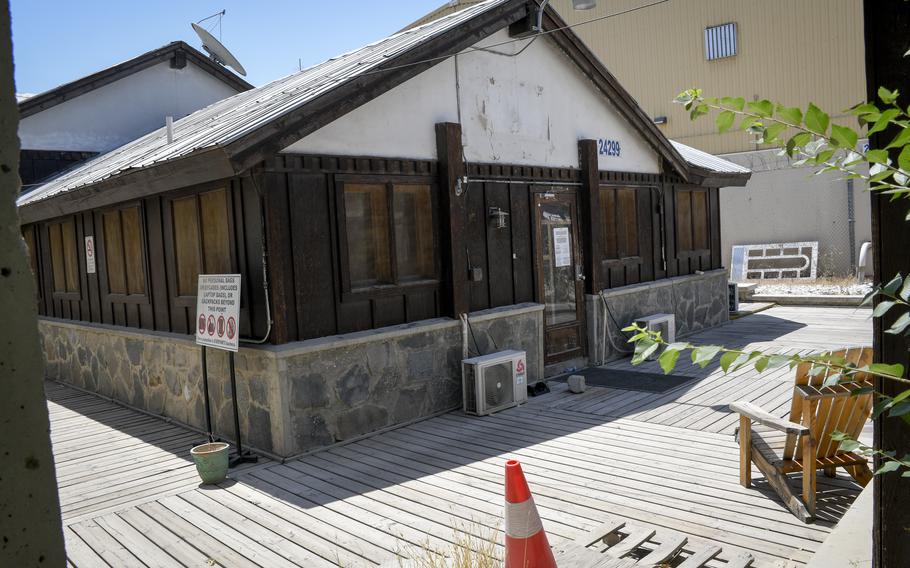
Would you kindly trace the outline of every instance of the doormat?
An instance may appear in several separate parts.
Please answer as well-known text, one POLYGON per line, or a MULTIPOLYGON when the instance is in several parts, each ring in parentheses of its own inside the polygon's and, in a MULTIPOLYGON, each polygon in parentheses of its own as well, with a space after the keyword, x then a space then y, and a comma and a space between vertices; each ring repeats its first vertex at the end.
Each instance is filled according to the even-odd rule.
MULTIPOLYGON (((616 369, 608 369, 594 367, 572 373, 583 375, 587 386, 605 387, 622 390, 662 393, 693 381, 698 377, 691 377, 675 375, 666 375, 658 373, 640 372, 616 369)), ((568 374, 559 379, 566 382, 568 374)))

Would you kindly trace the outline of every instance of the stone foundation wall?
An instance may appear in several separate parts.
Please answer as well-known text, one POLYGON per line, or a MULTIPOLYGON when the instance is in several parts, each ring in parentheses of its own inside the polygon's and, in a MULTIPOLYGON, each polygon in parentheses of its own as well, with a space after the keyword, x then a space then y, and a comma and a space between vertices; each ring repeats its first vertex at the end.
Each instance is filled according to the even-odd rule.
POLYGON ((606 311, 599 295, 586 295, 589 359, 592 364, 599 364, 620 358, 631 354, 632 346, 620 329, 628 325, 637 318, 658 313, 675 313, 677 338, 729 322, 729 309, 727 293, 728 273, 721 269, 700 274, 684 276, 612 289, 604 292, 609 312, 606 311), (606 320, 607 338, 603 334, 603 327, 606 320))
MULTIPOLYGON (((460 406, 461 396, 462 329, 459 321, 444 318, 278 346, 243 346, 235 358, 241 431, 244 444, 273 454, 289 456, 460 406)), ((49 378, 66 382, 200 429, 205 427, 200 348, 187 336, 43 318, 40 322, 49 378)), ((504 349, 524 349, 528 354, 529 382, 542 379, 543 307, 534 303, 472 313, 469 347, 484 353, 504 349)), ((227 352, 208 349, 207 355, 213 428, 222 438, 233 439, 233 421, 227 352)))

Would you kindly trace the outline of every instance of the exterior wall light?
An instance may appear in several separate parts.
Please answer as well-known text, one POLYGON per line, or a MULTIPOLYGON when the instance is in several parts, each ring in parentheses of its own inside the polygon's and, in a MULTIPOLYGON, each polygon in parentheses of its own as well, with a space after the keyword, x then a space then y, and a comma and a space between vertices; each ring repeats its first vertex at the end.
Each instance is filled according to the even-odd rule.
MULTIPOLYGON (((573 0, 573 6, 574 10, 589 10, 595 8, 597 4, 597 0, 573 0)), ((537 9, 537 18, 536 27, 534 31, 538 33, 542 32, 542 23, 544 11, 550 0, 543 0, 537 9)))
POLYGON ((668 120, 666 116, 657 116, 652 119, 652 123, 659 125, 665 124, 669 121, 668 120))
POLYGON ((498 207, 490 207, 489 210, 488 215, 495 229, 503 229, 507 227, 507 217, 511 214, 498 207))

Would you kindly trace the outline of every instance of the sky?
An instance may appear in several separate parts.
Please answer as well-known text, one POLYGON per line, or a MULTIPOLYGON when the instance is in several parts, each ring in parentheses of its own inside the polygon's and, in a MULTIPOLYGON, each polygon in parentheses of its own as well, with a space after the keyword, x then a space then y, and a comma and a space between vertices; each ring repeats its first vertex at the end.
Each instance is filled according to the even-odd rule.
MULTIPOLYGON (((11 0, 16 91, 20 93, 39 93, 123 61, 176 40, 182 40, 201 50, 201 43, 189 24, 225 9, 226 13, 222 20, 221 40, 247 69, 247 81, 258 86, 296 71, 300 60, 304 68, 394 33, 442 4, 444 0, 41 0, 11 0)), ((214 19, 204 22, 204 28, 214 23, 214 19)))

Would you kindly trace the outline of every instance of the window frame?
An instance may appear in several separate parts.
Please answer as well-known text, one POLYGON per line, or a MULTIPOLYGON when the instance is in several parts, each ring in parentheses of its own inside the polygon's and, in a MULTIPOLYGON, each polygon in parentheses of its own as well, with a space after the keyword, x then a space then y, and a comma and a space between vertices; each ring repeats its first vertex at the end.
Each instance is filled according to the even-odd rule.
MULTIPOLYGON (((95 234, 96 262, 103 267, 103 274, 99 270, 98 278, 101 294, 105 302, 118 304, 147 305, 151 304, 151 287, 150 268, 148 260, 148 243, 147 224, 144 207, 142 201, 132 201, 115 205, 97 211, 94 221, 95 227, 95 234), (130 208, 138 209, 141 262, 143 268, 144 286, 145 293, 141 294, 124 294, 111 292, 109 282, 109 268, 107 260, 107 254, 104 215, 130 208)), ((121 218, 121 237, 122 235, 122 216, 121 218)))
POLYGON ((42 259, 41 247, 42 242, 40 226, 37 222, 20 226, 20 232, 28 250, 29 260, 29 265, 32 269, 34 282, 36 287, 36 298, 40 304, 43 300, 45 291, 44 290, 42 259), (26 232, 30 233, 30 237, 26 236, 26 232), (31 246, 28 240, 32 241, 31 246))
POLYGON ((405 291, 439 287, 441 279, 441 263, 439 245, 438 180, 432 176, 339 174, 334 176, 337 243, 342 301, 355 301, 390 295, 398 295, 405 291), (351 281, 348 248, 348 238, 344 190, 346 184, 382 185, 387 189, 386 202, 388 209, 389 253, 392 282, 385 284, 377 284, 354 288, 351 281), (395 226, 394 189, 396 185, 417 185, 428 186, 430 190, 430 203, 432 215, 433 263, 433 276, 429 278, 421 278, 401 280, 398 273, 397 246, 395 226))
MULTIPOLYGON (((70 215, 50 221, 46 223, 45 230, 47 234, 48 244, 49 260, 51 272, 50 279, 50 288, 53 300, 74 301, 79 301, 83 300, 83 291, 85 287, 83 280, 84 273, 83 268, 83 261, 81 252, 84 245, 80 243, 80 232, 76 215, 70 215), (75 253, 76 285, 77 289, 73 291, 59 291, 55 289, 54 268, 53 240, 51 237, 51 228, 56 225, 62 225, 68 221, 72 223, 75 253)), ((63 261, 65 270, 66 259, 64 257, 63 261)), ((65 248, 65 244, 61 242, 61 246, 65 248)), ((63 277, 66 281, 66 272, 63 277)))
POLYGON ((673 213, 674 229, 674 247, 678 258, 706 255, 711 253, 713 228, 711 224, 711 209, 709 188, 696 187, 675 188, 673 199, 674 209, 673 213), (692 248, 685 249, 680 247, 679 205, 680 192, 688 192, 689 200, 690 227, 692 248), (697 241, 694 205, 696 201, 693 196, 696 192, 703 193, 705 202, 705 240, 706 248, 696 248, 697 241))
MULTIPOLYGON (((232 184, 228 181, 220 181, 181 190, 162 196, 162 211, 165 260, 170 301, 172 306, 196 309, 197 295, 180 295, 179 290, 178 266, 173 213, 173 202, 188 197, 194 197, 196 201, 196 226, 199 233, 198 246, 199 259, 202 264, 200 274, 205 273, 205 249, 201 232, 202 228, 201 207, 199 201, 202 194, 220 190, 224 190, 227 215, 227 228, 228 248, 231 273, 239 273, 236 246, 234 198, 232 184)), ((241 310, 246 309, 245 303, 241 300, 241 310)))
MULTIPOLYGON (((656 186, 628 184, 602 184, 598 185, 598 201, 599 209, 597 213, 597 221, 601 223, 605 221, 601 216, 603 209, 603 190, 609 190, 615 192, 619 190, 630 190, 634 192, 636 231, 636 247, 637 253, 633 255, 620 256, 619 230, 616 234, 617 242, 617 256, 607 257, 606 252, 606 227, 602 225, 601 243, 599 244, 601 252, 601 262, 610 264, 639 261, 643 258, 643 244, 641 240, 642 222, 646 213, 639 204, 638 191, 650 191, 656 186)), ((614 210, 614 224, 616 214, 619 208, 614 210)))

